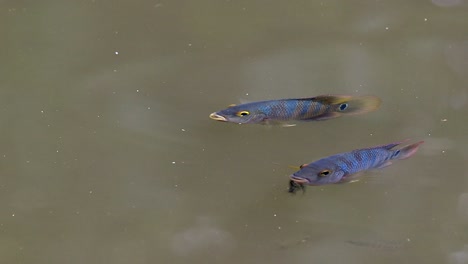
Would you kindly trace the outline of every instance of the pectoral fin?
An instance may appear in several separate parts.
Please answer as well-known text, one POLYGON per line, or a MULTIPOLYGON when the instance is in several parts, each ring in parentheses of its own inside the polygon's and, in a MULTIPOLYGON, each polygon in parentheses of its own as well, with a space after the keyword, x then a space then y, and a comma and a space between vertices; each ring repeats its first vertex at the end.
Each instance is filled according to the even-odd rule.
POLYGON ((290 127, 292 127, 296 126, 296 124, 292 124, 286 123, 283 121, 273 120, 265 118, 261 123, 265 125, 272 126, 290 127))

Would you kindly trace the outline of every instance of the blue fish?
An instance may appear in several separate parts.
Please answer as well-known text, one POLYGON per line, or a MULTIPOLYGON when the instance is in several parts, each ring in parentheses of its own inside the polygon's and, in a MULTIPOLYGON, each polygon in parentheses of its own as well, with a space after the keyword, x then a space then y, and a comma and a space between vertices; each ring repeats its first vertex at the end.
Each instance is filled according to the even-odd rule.
POLYGON ((402 141, 374 147, 359 149, 344 153, 334 155, 320 159, 311 163, 302 165, 298 171, 290 175, 290 192, 293 192, 299 185, 302 189, 304 184, 309 185, 322 185, 346 182, 354 179, 353 175, 360 172, 372 169, 383 168, 391 165, 393 160, 399 160, 408 158, 415 154, 420 146, 425 141, 421 141, 401 148, 393 149, 405 141, 402 141))
POLYGON ((367 96, 331 95, 321 95, 312 98, 286 99, 263 101, 254 102, 238 105, 232 105, 225 109, 210 114, 209 117, 213 120, 243 124, 270 124, 281 123, 285 124, 292 121, 316 121, 332 119, 345 115, 352 115, 366 113, 376 110, 380 106, 381 101, 378 97, 372 96, 367 96))

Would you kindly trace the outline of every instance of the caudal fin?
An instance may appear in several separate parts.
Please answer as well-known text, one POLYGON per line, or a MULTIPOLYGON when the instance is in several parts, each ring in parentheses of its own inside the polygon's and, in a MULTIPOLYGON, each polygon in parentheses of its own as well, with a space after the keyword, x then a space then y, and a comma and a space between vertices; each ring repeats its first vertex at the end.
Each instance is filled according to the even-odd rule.
POLYGON ((375 96, 363 96, 359 97, 349 96, 337 96, 336 99, 343 99, 341 100, 337 100, 336 105, 337 105, 336 112, 343 114, 350 115, 362 114, 369 112, 374 111, 379 108, 381 103, 381 99, 375 96))
POLYGON ((424 143, 424 141, 420 141, 420 142, 415 143, 404 147, 400 149, 394 151, 394 153, 392 159, 405 159, 410 157, 415 154, 418 150, 419 146, 424 143))

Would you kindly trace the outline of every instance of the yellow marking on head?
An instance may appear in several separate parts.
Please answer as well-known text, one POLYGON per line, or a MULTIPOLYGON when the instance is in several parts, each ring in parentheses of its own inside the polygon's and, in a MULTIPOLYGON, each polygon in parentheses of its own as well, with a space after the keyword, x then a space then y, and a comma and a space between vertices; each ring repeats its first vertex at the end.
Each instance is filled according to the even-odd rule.
POLYGON ((248 111, 240 111, 235 114, 240 117, 250 115, 250 112, 248 111))
POLYGON ((228 107, 232 107, 237 105, 235 104, 232 104, 228 105, 228 107))
POLYGON ((321 171, 320 171, 318 175, 318 176, 323 177, 328 176, 331 172, 330 170, 326 169, 321 171))

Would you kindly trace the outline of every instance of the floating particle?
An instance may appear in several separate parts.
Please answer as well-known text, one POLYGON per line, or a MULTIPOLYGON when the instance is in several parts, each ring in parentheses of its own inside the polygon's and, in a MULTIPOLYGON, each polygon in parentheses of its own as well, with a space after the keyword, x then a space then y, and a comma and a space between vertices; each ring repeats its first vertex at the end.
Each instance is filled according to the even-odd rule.
POLYGON ((117 55, 120 53, 117 51, 114 52, 116 56, 117 55))

